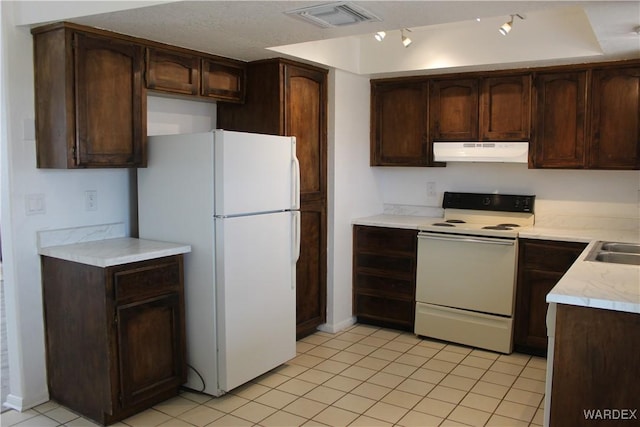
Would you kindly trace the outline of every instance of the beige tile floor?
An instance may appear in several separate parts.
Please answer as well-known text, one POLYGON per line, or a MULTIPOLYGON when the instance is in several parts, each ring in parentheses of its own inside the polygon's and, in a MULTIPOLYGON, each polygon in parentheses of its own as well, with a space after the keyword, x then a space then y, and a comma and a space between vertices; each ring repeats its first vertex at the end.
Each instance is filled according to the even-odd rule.
MULTIPOLYGON (((409 333, 363 325, 357 325, 337 334, 318 332, 297 342, 297 357, 285 364, 220 398, 216 398, 188 391, 115 425, 136 427, 157 426, 347 426, 519 426, 542 425, 546 359, 516 353, 505 355, 417 337, 409 333)), ((52 401, 22 413, 11 411, 3 413, 0 419, 2 427, 13 426, 92 426, 96 425, 52 401)))

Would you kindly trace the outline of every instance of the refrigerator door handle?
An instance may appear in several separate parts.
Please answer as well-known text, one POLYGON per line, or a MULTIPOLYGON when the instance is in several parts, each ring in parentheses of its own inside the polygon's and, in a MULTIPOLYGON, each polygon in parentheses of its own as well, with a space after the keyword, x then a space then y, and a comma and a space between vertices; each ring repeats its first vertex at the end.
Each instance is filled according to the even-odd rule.
POLYGON ((295 137, 292 137, 292 165, 293 169, 292 202, 292 209, 300 209, 300 164, 296 154, 296 141, 295 137))
MULTIPOLYGON (((293 240, 292 244, 293 256, 292 258, 294 271, 295 273, 295 265, 298 260, 300 256, 301 236, 301 211, 292 211, 292 216, 293 240)), ((296 288, 295 287, 295 275, 294 273, 292 283, 292 289, 296 288)))

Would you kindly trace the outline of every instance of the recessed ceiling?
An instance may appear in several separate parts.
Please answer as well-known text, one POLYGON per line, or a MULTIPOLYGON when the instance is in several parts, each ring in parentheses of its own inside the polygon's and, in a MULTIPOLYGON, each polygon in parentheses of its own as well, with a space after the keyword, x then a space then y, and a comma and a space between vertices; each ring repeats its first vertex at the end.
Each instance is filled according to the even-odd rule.
POLYGON ((640 58, 640 38, 634 30, 640 23, 640 1, 420 1, 352 1, 348 2, 369 11, 382 20, 323 28, 286 15, 287 11, 328 3, 324 1, 254 1, 54 2, 40 1, 18 2, 16 13, 18 23, 30 26, 62 20, 103 28, 122 33, 246 61, 258 60, 276 56, 287 56, 342 69, 359 74, 375 76, 427 73, 436 70, 467 70, 640 58), (513 29, 506 37, 498 34, 498 27, 516 12, 527 19, 514 21, 513 29), (413 44, 405 49, 399 42, 401 28, 411 28, 413 44), (381 44, 373 40, 373 33, 387 30, 387 36, 381 44))

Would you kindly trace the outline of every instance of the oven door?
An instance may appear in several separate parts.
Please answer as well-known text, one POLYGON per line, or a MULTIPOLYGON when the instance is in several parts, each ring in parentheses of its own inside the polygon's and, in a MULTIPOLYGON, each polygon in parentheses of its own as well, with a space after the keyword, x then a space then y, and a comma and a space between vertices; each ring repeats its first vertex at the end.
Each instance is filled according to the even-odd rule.
POLYGON ((517 238, 500 238, 421 232, 418 236, 418 250, 416 296, 416 302, 425 303, 504 316, 512 316, 513 312, 517 248, 517 238))

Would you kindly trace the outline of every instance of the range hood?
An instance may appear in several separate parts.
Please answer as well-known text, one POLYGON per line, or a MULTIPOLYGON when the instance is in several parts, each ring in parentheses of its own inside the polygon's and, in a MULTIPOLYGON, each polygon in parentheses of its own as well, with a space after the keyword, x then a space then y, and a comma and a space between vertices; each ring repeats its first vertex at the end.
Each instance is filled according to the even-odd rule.
POLYGON ((514 163, 528 163, 529 142, 488 142, 433 142, 434 160, 437 162, 491 162, 514 163))

